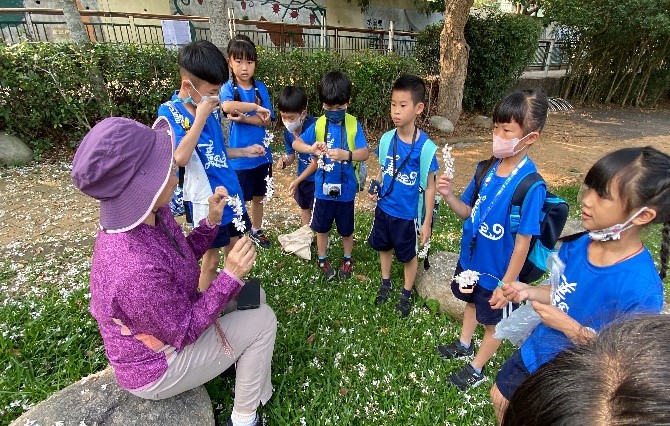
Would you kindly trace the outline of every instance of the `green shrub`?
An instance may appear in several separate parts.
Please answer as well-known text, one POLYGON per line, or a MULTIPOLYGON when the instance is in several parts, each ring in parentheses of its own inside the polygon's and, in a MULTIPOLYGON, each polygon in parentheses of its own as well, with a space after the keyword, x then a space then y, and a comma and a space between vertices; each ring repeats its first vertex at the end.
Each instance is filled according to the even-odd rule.
MULTIPOLYGON (((75 147, 89 128, 106 116, 125 116, 150 125, 155 119, 157 107, 170 97, 179 84, 176 51, 159 46, 149 46, 122 44, 95 44, 82 51, 72 44, 25 43, 8 47, 0 46, 0 127, 26 140, 38 153, 57 147, 75 147), (102 88, 92 84, 97 74, 101 78, 102 88)), ((350 112, 358 117, 366 127, 380 128, 389 127, 389 101, 391 85, 398 75, 407 72, 419 73, 417 60, 393 55, 381 55, 370 52, 359 52, 345 57, 323 51, 307 53, 301 51, 277 52, 260 49, 256 77, 266 83, 272 95, 274 105, 282 88, 288 84, 304 86, 308 94, 310 112, 320 115, 321 107, 317 90, 320 77, 329 70, 340 69, 352 78, 353 90, 350 112)))
MULTIPOLYGON (((471 15, 465 27, 465 38, 470 47, 467 76, 464 91, 463 107, 467 110, 480 110, 489 113, 498 101, 521 75, 535 52, 541 28, 540 24, 530 17, 489 11, 485 14, 471 15)), ((439 73, 439 39, 443 24, 436 24, 425 28, 420 34, 417 43, 417 56, 419 61, 426 66, 426 73, 439 73)))

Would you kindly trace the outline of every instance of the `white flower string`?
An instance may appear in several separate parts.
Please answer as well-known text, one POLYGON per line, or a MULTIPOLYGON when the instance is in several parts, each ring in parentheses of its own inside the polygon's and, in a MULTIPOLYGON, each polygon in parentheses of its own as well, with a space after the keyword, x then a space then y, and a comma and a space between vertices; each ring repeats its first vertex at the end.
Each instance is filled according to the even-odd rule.
POLYGON ((232 222, 238 232, 245 232, 246 228, 245 223, 243 219, 243 203, 238 195, 233 195, 228 197, 228 201, 227 204, 232 208, 234 215, 232 222))
MULTIPOLYGON (((465 270, 461 272, 461 273, 454 277, 454 279, 459 286, 462 293, 472 293, 475 285, 476 285, 481 275, 486 275, 498 281, 498 286, 502 286, 503 284, 501 280, 491 274, 478 272, 473 270, 465 270)), ((512 311, 512 302, 510 301, 503 309, 503 313, 502 317, 507 318, 512 311)))
POLYGON ((264 139, 263 137, 262 144, 263 144, 265 148, 269 148, 274 137, 273 133, 266 129, 265 132, 264 139))
POLYGON ((325 164, 324 158, 328 157, 328 155, 327 154, 323 154, 318 156, 317 163, 318 168, 320 168, 324 170, 324 172, 328 172, 332 171, 334 167, 334 163, 325 164))
POLYGON ((418 253, 417 255, 420 259, 424 259, 428 256, 428 252, 430 247, 430 238, 418 253))
POLYGON ((270 202, 273 196, 274 192, 273 177, 269 175, 265 177, 266 185, 266 194, 264 200, 263 198, 263 203, 265 203, 270 202))
POLYGON ((444 165, 445 169, 444 172, 449 179, 453 179, 454 175, 454 159, 451 154, 452 147, 447 144, 446 143, 442 150, 444 165))

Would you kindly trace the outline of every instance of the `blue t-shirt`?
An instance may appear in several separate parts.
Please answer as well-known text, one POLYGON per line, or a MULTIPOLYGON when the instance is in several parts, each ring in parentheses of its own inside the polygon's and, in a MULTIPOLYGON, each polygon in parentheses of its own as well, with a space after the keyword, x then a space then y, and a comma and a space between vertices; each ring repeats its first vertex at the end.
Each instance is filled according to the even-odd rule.
MULTIPOLYGON (((420 177, 420 163, 421 151, 429 137, 423 131, 419 131, 418 138, 413 147, 411 143, 405 142, 398 136, 390 143, 382 171, 382 186, 380 190, 378 205, 386 214, 398 218, 412 220, 416 219, 418 214, 417 209, 419 195, 420 177), (391 185, 394 173, 393 164, 394 145, 395 147, 395 161, 396 167, 403 166, 398 172, 393 185, 391 185)), ((439 168, 437 158, 433 156, 428 172, 436 172, 439 168)), ((379 146, 375 152, 379 157, 379 146)))
MULTIPOLYGON (((646 249, 631 258, 610 266, 602 267, 593 265, 588 259, 588 247, 591 241, 587 234, 577 240, 565 243, 560 248, 558 256, 565 266, 554 294, 553 304, 585 327, 590 327, 599 332, 613 321, 620 320, 628 315, 643 314, 657 314, 661 311, 663 303, 663 287, 650 252, 646 249)), ((562 350, 572 345, 569 339, 562 333, 541 323, 530 335, 520 348, 522 358, 525 365, 531 373, 537 370, 540 366, 554 358, 562 350)))
MULTIPOLYGON (((310 165, 312 156, 310 154, 298 153, 295 157, 297 164, 297 176, 300 176, 306 168, 310 165)), ((293 134, 286 129, 284 129, 284 142, 287 155, 295 154, 295 150, 293 149, 292 144, 295 138, 293 134)), ((315 118, 310 115, 306 115, 305 121, 303 123, 302 127, 303 131, 315 124, 315 118)), ((314 181, 314 174, 310 174, 304 181, 314 181)))
MULTIPOLYGON (((342 162, 332 161, 328 158, 324 156, 324 165, 328 167, 329 164, 333 164, 333 169, 327 172, 321 168, 317 169, 315 173, 315 197, 319 199, 343 202, 353 201, 357 192, 358 186, 353 165, 351 162, 342 162), (323 187, 323 183, 334 184, 341 184, 341 192, 339 198, 333 198, 327 194, 324 194, 323 187)), ((328 123, 327 128, 327 133, 325 139, 329 149, 338 148, 349 150, 346 133, 346 131, 341 124, 328 123)), ((357 120, 357 129, 354 143, 355 149, 367 148, 367 144, 361 124, 357 120)), ((316 125, 314 124, 304 131, 300 137, 307 145, 313 145, 316 141, 316 125)))
MULTIPOLYGON (((522 164, 517 173, 513 176, 500 194, 496 196, 508 178, 497 176, 496 172, 499 162, 494 165, 482 181, 477 200, 470 216, 464 221, 459 261, 464 270, 472 270, 490 275, 480 275, 478 284, 489 290, 495 290, 499 280, 503 278, 507 270, 515 245, 515 237, 510 230, 510 206, 513 193, 520 181, 527 175, 536 171, 536 167, 529 157, 524 157, 519 164, 522 164), (476 242, 471 254, 471 243, 474 235, 476 242)), ((527 194, 517 233, 523 235, 540 235, 540 216, 546 193, 546 185, 537 185, 527 194)), ((474 175, 460 200, 471 206, 475 188, 474 175)))
MULTIPOLYGON (((217 186, 224 186, 230 195, 236 195, 243 199, 241 188, 236 174, 230 166, 230 162, 227 156, 224 139, 220 125, 219 110, 215 110, 208 118, 200 136, 194 152, 196 156, 192 156, 186 167, 184 186, 184 200, 200 203, 207 203, 207 197, 212 194, 217 186), (209 187, 201 187, 204 183, 208 181, 209 187)), ((178 146, 195 119, 184 106, 175 93, 171 100, 161 105, 158 109, 158 115, 166 118, 170 123, 175 133, 176 146, 178 146)), ((234 216, 232 208, 226 204, 223 212, 222 221, 223 225, 230 223, 234 216)))
MULTIPOLYGON (((266 127, 231 121, 230 125, 229 144, 230 148, 244 148, 256 144, 263 145, 263 140, 266 134, 266 127)), ((229 160, 232 168, 236 170, 243 170, 255 168, 261 165, 272 162, 272 156, 270 147, 266 147, 266 155, 262 156, 249 158, 242 157, 229 160)), ((267 87, 261 81, 255 80, 255 84, 258 89, 261 99, 261 105, 271 111, 271 119, 274 120, 274 115, 267 87)), ((254 88, 248 89, 244 89, 238 85, 237 88, 241 102, 256 103, 256 96, 254 88)), ((220 95, 221 102, 234 100, 234 91, 232 81, 229 81, 221 88, 220 95)), ((249 116, 257 115, 254 111, 248 113, 249 116)))

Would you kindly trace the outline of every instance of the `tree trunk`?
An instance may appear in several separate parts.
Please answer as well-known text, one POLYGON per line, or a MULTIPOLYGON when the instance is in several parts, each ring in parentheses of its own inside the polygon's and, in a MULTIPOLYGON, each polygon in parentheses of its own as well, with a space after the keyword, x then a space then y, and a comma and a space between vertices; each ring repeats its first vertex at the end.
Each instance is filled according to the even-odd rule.
POLYGON ((215 45, 226 55, 229 40, 228 25, 228 0, 208 0, 209 18, 211 38, 212 43, 215 45))
POLYGON ((447 118, 455 125, 458 120, 462 110, 462 102, 468 62, 469 47, 464 37, 464 28, 469 15, 469 11, 473 4, 474 0, 446 0, 444 25, 440 37, 440 83, 437 106, 437 112, 447 118))
POLYGON ((67 26, 70 33, 71 41, 76 44, 79 45, 90 42, 88 34, 82 21, 81 16, 77 7, 77 0, 60 0, 60 5, 63 11, 64 18, 67 26))

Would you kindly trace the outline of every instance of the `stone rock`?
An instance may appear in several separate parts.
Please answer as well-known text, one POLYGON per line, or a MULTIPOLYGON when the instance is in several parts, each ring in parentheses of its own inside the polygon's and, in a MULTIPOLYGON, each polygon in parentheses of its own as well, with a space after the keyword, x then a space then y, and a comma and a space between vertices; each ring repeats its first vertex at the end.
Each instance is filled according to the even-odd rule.
POLYGON ((23 165, 29 163, 33 158, 32 150, 21 140, 15 136, 3 133, 0 133, 0 163, 6 165, 23 165))
POLYGON ((577 219, 568 218, 561 234, 561 237, 574 234, 580 232, 584 231, 584 230, 581 225, 581 220, 577 219))
POLYGON ((112 367, 84 378, 60 391, 32 408, 13 422, 9 426, 40 425, 48 425, 61 424, 65 426, 77 426, 85 424, 89 426, 166 425, 194 426, 215 425, 212 403, 203 385, 168 399, 156 401, 139 398, 119 387, 112 369, 112 367))
POLYGON ((483 128, 489 130, 493 128, 493 123, 492 119, 486 116, 478 115, 473 118, 472 121, 473 124, 483 128))
POLYGON ((444 117, 438 116, 432 116, 428 119, 431 126, 443 132, 448 133, 452 133, 454 130, 454 126, 450 120, 444 117))
POLYGON ((426 272, 419 261, 419 271, 415 283, 415 287, 419 295, 423 298, 437 300, 440 305, 440 312, 446 313, 455 319, 462 321, 464 313, 465 304, 466 303, 454 297, 450 286, 455 268, 459 255, 455 253, 443 252, 438 252, 430 254, 430 268, 426 272))

